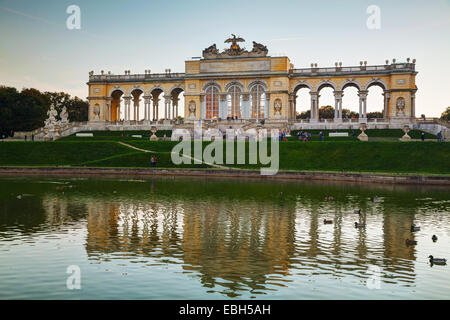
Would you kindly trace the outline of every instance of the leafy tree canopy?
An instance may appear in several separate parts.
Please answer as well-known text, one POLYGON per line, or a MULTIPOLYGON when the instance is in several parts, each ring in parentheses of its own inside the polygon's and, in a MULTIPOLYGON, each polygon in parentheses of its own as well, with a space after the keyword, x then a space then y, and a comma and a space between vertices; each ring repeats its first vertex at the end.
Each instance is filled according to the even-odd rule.
POLYGON ((23 89, 20 93, 16 88, 3 86, 0 86, 0 131, 10 130, 19 131, 30 131, 43 126, 51 103, 57 105, 58 112, 65 106, 67 110, 70 121, 87 121, 88 117, 88 102, 76 97, 72 98, 69 94, 62 92, 42 92, 36 89, 23 89))

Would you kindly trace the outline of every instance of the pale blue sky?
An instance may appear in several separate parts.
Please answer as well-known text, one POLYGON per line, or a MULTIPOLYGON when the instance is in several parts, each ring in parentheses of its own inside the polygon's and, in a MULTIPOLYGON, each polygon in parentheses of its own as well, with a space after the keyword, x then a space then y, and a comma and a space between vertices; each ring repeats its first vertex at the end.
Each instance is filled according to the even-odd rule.
MULTIPOLYGON (((253 40, 266 44, 270 55, 283 54, 288 56, 296 68, 308 67, 312 61, 323 67, 333 66, 335 61, 342 61, 344 65, 359 65, 360 60, 367 60, 369 64, 383 64, 386 59, 404 61, 408 57, 417 59, 417 87, 417 115, 438 116, 450 103, 449 77, 450 65, 450 0, 420 1, 302 1, 289 0, 255 1, 229 0, 225 2, 196 0, 183 1, 93 0, 86 1, 44 0, 40 1, 0 0, 0 84, 22 87, 35 87, 39 89, 64 91, 83 98, 87 96, 88 71, 93 70, 97 73, 103 70, 121 74, 127 68, 133 73, 143 73, 146 68, 156 73, 170 67, 173 72, 184 72, 184 61, 190 57, 199 56, 204 48, 215 42, 220 49, 225 47, 224 41, 232 32, 248 40, 246 46, 250 47, 253 40), (373 3, 381 8, 381 30, 369 30, 366 26, 366 8, 373 3), (66 30, 67 6, 75 4, 81 8, 81 30, 66 30)), ((334 104, 331 93, 323 91, 321 104, 334 104)), ((368 111, 380 110, 375 105, 380 102, 369 94, 368 111)), ((356 93, 346 93, 347 101, 357 110, 356 93)))

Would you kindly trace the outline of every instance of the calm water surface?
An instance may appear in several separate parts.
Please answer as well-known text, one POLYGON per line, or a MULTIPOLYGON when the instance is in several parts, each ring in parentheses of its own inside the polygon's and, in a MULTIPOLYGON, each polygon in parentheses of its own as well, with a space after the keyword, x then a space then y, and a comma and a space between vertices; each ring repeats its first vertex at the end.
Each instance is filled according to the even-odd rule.
POLYGON ((448 188, 332 183, 306 183, 166 178, 149 180, 45 178, 0 178, 0 299, 321 299, 450 299, 450 266, 430 266, 427 256, 450 258, 450 193, 448 188), (81 273, 81 290, 67 290, 67 268, 71 265, 79 266, 81 273), (366 228, 356 229, 353 224, 360 218, 352 211, 361 207, 361 219, 367 223, 366 228), (409 232, 411 224, 420 225, 421 231, 413 233, 409 232), (406 238, 417 240, 417 246, 405 246, 406 238), (379 270, 379 289, 371 289, 376 282, 379 270), (430 240, 433 233, 439 237, 437 243, 430 240), (333 224, 323 224, 324 218, 333 220, 333 224), (371 196, 379 196, 377 201, 371 201, 371 196), (327 195, 335 199, 326 201, 327 195))

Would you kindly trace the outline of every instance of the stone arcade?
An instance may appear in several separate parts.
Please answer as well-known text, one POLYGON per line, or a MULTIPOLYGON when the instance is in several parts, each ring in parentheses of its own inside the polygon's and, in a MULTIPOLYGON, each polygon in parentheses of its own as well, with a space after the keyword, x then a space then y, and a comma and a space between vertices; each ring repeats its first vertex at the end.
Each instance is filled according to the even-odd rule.
POLYGON ((334 67, 320 68, 315 63, 309 68, 296 69, 287 57, 270 57, 266 46, 253 42, 252 50, 247 50, 239 45, 244 39, 233 35, 224 43, 230 43, 230 48, 220 52, 215 43, 204 50, 202 58, 185 61, 185 73, 172 73, 168 68, 165 73, 153 74, 149 69, 143 74, 132 74, 127 70, 122 76, 103 72, 99 74, 89 73, 89 125, 115 130, 142 128, 149 128, 153 125, 174 127, 201 119, 206 124, 228 124, 230 119, 236 124, 262 123, 266 126, 277 126, 294 128, 342 128, 357 127, 361 123, 366 123, 368 127, 389 128, 399 128, 406 124, 412 124, 415 118, 415 94, 417 90, 415 83, 415 60, 398 63, 394 60, 383 65, 369 65, 362 61, 359 66, 346 67, 337 62, 334 67), (383 119, 367 120, 366 105, 368 90, 372 86, 382 87, 384 99, 383 119), (360 119, 342 119, 342 100, 344 89, 350 86, 354 87, 358 90, 360 119), (327 86, 333 89, 335 100, 335 114, 333 120, 319 120, 320 91, 327 86), (298 90, 304 88, 309 89, 311 118, 306 120, 296 120, 296 97, 298 90), (180 114, 179 105, 180 99, 184 99, 184 121, 177 120, 180 114))

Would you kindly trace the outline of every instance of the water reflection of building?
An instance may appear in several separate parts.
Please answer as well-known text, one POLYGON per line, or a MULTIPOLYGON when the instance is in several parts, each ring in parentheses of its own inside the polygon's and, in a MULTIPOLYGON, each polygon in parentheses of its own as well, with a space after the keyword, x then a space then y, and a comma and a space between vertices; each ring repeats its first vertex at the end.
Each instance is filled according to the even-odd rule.
POLYGON ((75 221, 86 223, 87 235, 85 246, 89 259, 113 259, 150 258, 165 263, 178 263, 184 272, 196 274, 204 286, 234 296, 243 290, 255 293, 274 289, 273 284, 281 285, 297 274, 331 274, 339 278, 348 275, 365 277, 368 265, 379 265, 390 277, 395 276, 393 281, 412 282, 414 275, 415 248, 405 246, 405 238, 412 238, 409 228, 414 221, 416 209, 412 206, 402 213, 399 204, 372 203, 366 198, 353 194, 353 197, 325 203, 324 198, 306 194, 297 200, 225 198, 218 200, 213 197, 166 197, 155 194, 150 198, 140 200, 123 195, 119 198, 111 195, 99 197, 84 195, 69 196, 58 193, 48 193, 42 196, 41 207, 33 211, 45 210, 45 224, 54 225, 75 221), (369 224, 366 229, 354 229, 353 222, 359 218, 352 212, 354 207, 360 207, 364 213, 361 219, 369 224), (335 220, 333 225, 323 225, 324 217, 335 220))

